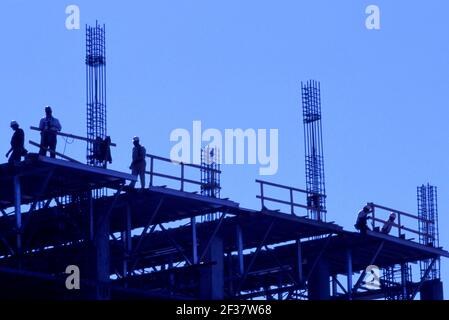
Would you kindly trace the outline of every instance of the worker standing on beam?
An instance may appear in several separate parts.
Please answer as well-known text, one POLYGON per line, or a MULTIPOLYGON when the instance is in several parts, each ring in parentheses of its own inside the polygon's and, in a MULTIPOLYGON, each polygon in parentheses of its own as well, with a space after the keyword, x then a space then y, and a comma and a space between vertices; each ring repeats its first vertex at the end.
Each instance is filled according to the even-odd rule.
POLYGON ((56 155, 55 153, 57 142, 57 133, 61 131, 62 127, 58 119, 53 117, 52 112, 52 108, 48 105, 45 109, 46 116, 40 120, 39 128, 41 131, 41 147, 39 155, 46 156, 48 148, 50 151, 50 157, 55 159, 56 155))
MULTIPOLYGON (((133 137, 133 143, 134 147, 132 153, 132 162, 130 168, 132 171, 132 175, 140 178, 141 185, 141 189, 145 189, 145 180, 146 162, 145 157, 146 159, 146 150, 141 144, 140 146, 140 141, 139 137, 133 137)), ((136 181, 133 181, 130 185, 131 189, 135 187, 136 181)))
POLYGON ((7 152, 6 157, 9 158, 8 162, 9 164, 13 164, 21 161, 22 156, 24 156, 27 154, 27 150, 24 148, 24 144, 25 136, 24 132, 20 127, 17 121, 11 121, 10 126, 14 133, 11 140, 11 149, 7 152))

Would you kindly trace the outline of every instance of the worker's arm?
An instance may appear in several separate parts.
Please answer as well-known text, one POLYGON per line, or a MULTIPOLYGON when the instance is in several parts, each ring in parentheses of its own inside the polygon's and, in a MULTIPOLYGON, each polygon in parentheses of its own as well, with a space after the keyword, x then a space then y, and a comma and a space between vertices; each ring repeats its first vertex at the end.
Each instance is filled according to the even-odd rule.
POLYGON ((58 119, 55 119, 54 124, 54 128, 55 126, 56 131, 60 132, 62 129, 62 127, 58 119))
POLYGON ((39 128, 42 132, 44 129, 44 119, 41 119, 39 124, 39 128))
POLYGON ((12 148, 6 153, 5 157, 6 156, 7 159, 13 150, 13 148, 12 148))

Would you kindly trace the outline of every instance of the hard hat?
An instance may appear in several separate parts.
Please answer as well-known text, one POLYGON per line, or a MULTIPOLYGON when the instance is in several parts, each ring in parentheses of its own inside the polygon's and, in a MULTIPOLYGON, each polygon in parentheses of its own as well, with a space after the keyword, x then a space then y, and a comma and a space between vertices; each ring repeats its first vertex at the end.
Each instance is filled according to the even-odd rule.
POLYGON ((140 141, 139 137, 135 136, 134 138, 133 136, 133 142, 139 142, 140 141))
POLYGON ((11 121, 10 125, 11 127, 15 126, 19 126, 18 122, 14 120, 12 121, 11 121))
POLYGON ((51 107, 47 105, 46 107, 45 105, 45 111, 47 112, 48 111, 52 112, 52 108, 51 107))
POLYGON ((393 212, 390 214, 390 218, 396 219, 396 213, 393 212))

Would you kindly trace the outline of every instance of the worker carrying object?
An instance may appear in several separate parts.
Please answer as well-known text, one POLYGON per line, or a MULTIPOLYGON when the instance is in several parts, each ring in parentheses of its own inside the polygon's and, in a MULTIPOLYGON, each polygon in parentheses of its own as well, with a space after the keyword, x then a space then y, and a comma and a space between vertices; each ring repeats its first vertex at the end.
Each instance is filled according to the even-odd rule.
POLYGON ((385 234, 389 234, 390 233, 392 228, 395 224, 396 215, 393 211, 390 215, 389 220, 387 220, 381 230, 381 232, 385 234))
MULTIPOLYGON (((145 188, 145 184, 146 158, 146 150, 140 143, 140 139, 137 137, 133 137, 133 143, 134 147, 132 151, 132 162, 130 168, 132 171, 132 175, 140 177, 141 187, 143 189, 145 188)), ((133 181, 130 185, 131 189, 135 187, 136 181, 133 181)))
POLYGON ((21 161, 22 156, 27 156, 25 155, 29 152, 24 148, 24 144, 25 136, 24 131, 22 130, 17 122, 18 121, 11 121, 10 126, 14 133, 11 139, 11 149, 7 152, 6 157, 9 158, 8 162, 9 164, 13 164, 21 161))
POLYGON ((62 129, 61 125, 58 119, 53 117, 52 112, 52 108, 48 105, 45 109, 46 116, 40 120, 39 128, 41 131, 41 147, 39 155, 46 156, 48 148, 50 151, 50 157, 55 159, 56 155, 57 135, 62 129))
POLYGON ((366 234, 367 231, 370 230, 367 224, 368 216, 372 211, 373 210, 372 207, 367 205, 358 213, 357 222, 356 220, 355 228, 361 232, 362 234, 366 234))

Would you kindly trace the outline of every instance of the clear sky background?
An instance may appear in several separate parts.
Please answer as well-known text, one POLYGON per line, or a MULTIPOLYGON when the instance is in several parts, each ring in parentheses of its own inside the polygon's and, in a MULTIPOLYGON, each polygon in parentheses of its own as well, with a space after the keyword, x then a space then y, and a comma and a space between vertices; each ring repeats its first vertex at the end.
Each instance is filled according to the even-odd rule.
MULTIPOLYGON (((279 172, 270 181, 300 187, 305 187, 302 116, 299 83, 312 78, 321 81, 322 89, 325 160, 328 201, 328 219, 352 230, 357 211, 366 203, 371 201, 410 212, 417 212, 416 185, 429 182, 439 187, 439 202, 441 245, 449 249, 448 223, 449 198, 448 104, 449 98, 449 25, 447 21, 449 2, 445 0, 410 1, 360 0, 268 1, 264 0, 190 1, 61 1, 47 0, 35 1, 3 0, 0 5, 0 70, 2 114, 0 124, 0 144, 6 154, 11 134, 8 121, 15 119, 25 128, 38 124, 46 104, 52 105, 66 132, 85 135, 85 24, 94 24, 96 19, 107 24, 108 122, 109 133, 119 146, 114 152, 114 169, 127 171, 130 162, 131 138, 138 134, 149 152, 168 157, 173 144, 169 140, 171 130, 178 128, 191 128, 193 120, 201 120, 205 128, 279 128, 279 172), (381 8, 381 31, 370 31, 365 28, 365 8, 372 3, 381 8), (80 7, 82 29, 69 31, 65 27, 65 8, 72 3, 80 7)), ((258 208, 257 191, 258 166, 223 166, 223 197, 229 197, 247 207, 258 208)), ((84 161, 85 145, 78 142, 66 146, 65 154, 84 161)), ((449 290, 448 260, 443 260, 442 268, 447 298, 449 290)), ((38 134, 26 130, 27 137, 38 141, 38 134)), ((60 139, 58 148, 61 152, 65 145, 60 139)))

